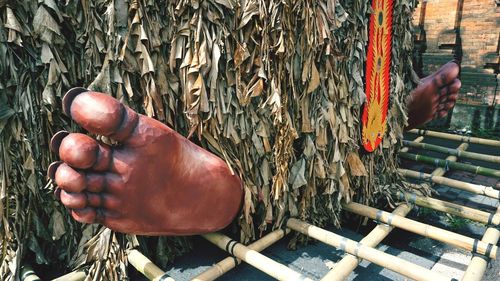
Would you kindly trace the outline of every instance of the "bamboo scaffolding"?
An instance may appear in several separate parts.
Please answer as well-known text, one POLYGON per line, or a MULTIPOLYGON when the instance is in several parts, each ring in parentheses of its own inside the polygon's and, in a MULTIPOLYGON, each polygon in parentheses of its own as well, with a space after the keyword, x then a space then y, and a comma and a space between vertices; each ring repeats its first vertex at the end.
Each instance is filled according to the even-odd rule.
MULTIPOLYGON (((352 255, 347 255, 338 263, 335 266, 328 274, 324 276, 322 280, 337 281, 346 279, 351 272, 359 265, 360 261, 358 258, 352 255)), ((361 240, 361 243, 371 247, 376 247, 395 227, 383 224, 380 224, 372 230, 366 237, 361 240)), ((405 217, 411 209, 411 205, 403 204, 393 211, 393 214, 405 217)), ((446 171, 441 168, 437 168, 433 171, 433 175, 442 176, 446 171)), ((462 144, 457 147, 457 150, 464 150, 468 148, 468 144, 462 144)), ((419 136, 413 141, 417 142, 421 142, 425 139, 423 136, 419 136)), ((454 156, 450 156, 445 159, 451 161, 455 161, 458 159, 454 156)), ((405 147, 400 150, 406 152, 410 149, 405 147)))
POLYGON ((31 266, 27 265, 24 266, 23 265, 20 271, 20 280, 23 281, 41 281, 41 280, 36 274, 31 266))
POLYGON ((489 243, 485 243, 469 237, 416 221, 399 216, 361 204, 355 203, 351 203, 347 204, 343 204, 344 209, 353 213, 367 217, 423 236, 446 243, 450 245, 490 257, 494 259, 496 258, 498 247, 495 245, 489 243))
MULTIPOLYGON (((231 270, 241 263, 241 259, 236 259, 232 257, 228 257, 219 262, 204 272, 193 278, 192 281, 207 281, 214 280, 219 277, 231 270)), ((275 243, 281 239, 290 232, 290 228, 285 230, 280 229, 274 231, 270 233, 258 240, 248 246, 248 248, 255 251, 260 252, 275 243)))
MULTIPOLYGON (((422 136, 418 136, 417 138, 412 141, 416 143, 421 143, 424 139, 424 137, 422 136)), ((409 151, 409 147, 403 147, 399 150, 403 152, 407 152, 409 151)))
POLYGON ((137 250, 134 249, 129 252, 127 256, 129 263, 141 273, 145 276, 150 280, 157 281, 174 281, 174 279, 170 277, 162 270, 157 266, 150 261, 150 260, 137 250))
POLYGON ((442 280, 450 280, 450 279, 430 270, 384 252, 365 245, 344 237, 309 224, 292 218, 287 221, 287 227, 332 246, 340 249, 348 253, 369 261, 398 273, 415 280, 427 280, 431 281, 442 280))
MULTIPOLYGON (((342 260, 335 264, 335 266, 320 280, 325 281, 338 281, 345 280, 354 269, 358 266, 361 260, 357 257, 348 253, 342 260)), ((367 236, 362 239, 359 243, 369 247, 375 248, 395 227, 384 224, 380 224, 374 228, 367 236)), ((396 215, 405 216, 411 211, 412 207, 408 204, 402 204, 395 209, 392 213, 396 215)))
MULTIPOLYGON (((434 151, 451 155, 463 158, 478 160, 495 163, 500 163, 500 156, 489 155, 471 152, 463 151, 457 149, 453 149, 441 146, 424 143, 412 141, 403 140, 403 144, 407 146, 421 149, 434 151)), ((408 152, 406 151, 400 150, 403 152, 408 152)))
POLYGON ((464 142, 469 143, 480 144, 497 147, 500 147, 500 141, 493 140, 474 137, 457 135, 445 133, 432 131, 416 129, 413 129, 408 132, 412 133, 417 134, 421 136, 427 136, 439 138, 452 140, 464 142))
POLYGON ((86 276, 86 274, 84 271, 78 270, 76 271, 74 271, 60 277, 54 279, 51 281, 81 281, 85 280, 86 276))
POLYGON ((235 241, 224 235, 217 233, 211 233, 202 235, 205 239, 233 255, 278 280, 312 280, 308 278, 284 265, 277 262, 255 251, 250 249, 242 244, 235 241))
POLYGON ((398 196, 402 199, 406 200, 407 202, 414 203, 419 206, 428 208, 443 212, 482 223, 486 225, 491 225, 496 226, 500 225, 500 215, 494 214, 464 206, 453 203, 440 200, 428 197, 422 196, 412 193, 406 193, 398 192, 398 196))
MULTIPOLYGON (((448 170, 448 167, 446 167, 446 169, 441 167, 437 167, 431 174, 434 176, 441 176, 445 175, 448 170)), ((461 143, 456 149, 460 151, 464 151, 468 148, 469 144, 467 143, 461 143)), ((450 161, 455 162, 458 160, 458 157, 454 156, 449 156, 445 158, 446 161, 450 161)))
MULTIPOLYGON (((467 269, 462 278, 463 281, 481 281, 484 274, 488 265, 489 259, 484 257, 485 256, 474 255, 467 269)), ((497 228, 492 227, 488 228, 483 236, 481 241, 485 243, 497 244, 500 238, 500 230, 497 228)), ((500 215, 500 206, 496 210, 496 215, 500 215)))
POLYGON ((451 168, 457 170, 468 171, 477 174, 496 178, 500 178, 500 170, 493 169, 462 163, 436 158, 432 157, 404 152, 400 152, 397 154, 403 158, 415 161, 433 165, 446 169, 451 168))
POLYGON ((500 199, 500 190, 497 190, 492 187, 474 184, 460 181, 440 176, 436 176, 429 174, 410 170, 404 169, 398 169, 398 173, 399 172, 406 177, 409 177, 439 184, 466 191, 476 194, 483 195, 491 198, 500 199))

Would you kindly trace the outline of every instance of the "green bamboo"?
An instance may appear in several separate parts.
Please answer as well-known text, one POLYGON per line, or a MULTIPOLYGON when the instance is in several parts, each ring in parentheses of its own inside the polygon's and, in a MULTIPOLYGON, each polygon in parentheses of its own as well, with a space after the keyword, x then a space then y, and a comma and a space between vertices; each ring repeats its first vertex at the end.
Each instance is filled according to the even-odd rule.
MULTIPOLYGON (((421 149, 434 151, 451 155, 459 157, 490 162, 495 163, 500 163, 500 157, 498 156, 476 153, 449 148, 441 146, 424 143, 404 140, 403 143, 404 145, 412 147, 421 149)), ((407 152, 406 150, 401 152, 407 152)))
MULTIPOLYGON (((416 138, 413 141, 413 142, 420 143, 424 140, 424 137, 422 136, 420 136, 416 138)), ((407 152, 409 151, 409 147, 403 147, 399 150, 402 152, 407 152)))
POLYGON ((449 168, 457 170, 468 171, 480 175, 488 176, 489 177, 500 178, 500 170, 493 169, 467 164, 450 161, 445 160, 428 156, 421 155, 404 152, 400 152, 397 154, 403 158, 415 161, 433 165, 447 169, 449 168))
POLYGON ((467 136, 457 135, 439 132, 424 130, 417 129, 413 129, 408 132, 423 136, 427 136, 458 141, 469 143, 480 144, 491 146, 500 147, 500 141, 480 138, 467 136))

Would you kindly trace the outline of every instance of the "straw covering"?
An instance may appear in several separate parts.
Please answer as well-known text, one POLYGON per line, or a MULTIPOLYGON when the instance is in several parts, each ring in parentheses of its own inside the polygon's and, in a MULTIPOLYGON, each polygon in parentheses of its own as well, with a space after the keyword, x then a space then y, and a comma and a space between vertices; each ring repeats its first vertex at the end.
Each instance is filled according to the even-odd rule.
POLYGON ((369 1, 302 0, 298 1, 268 0, 176 0, 172 1, 138 0, 0 1, 0 213, 1 219, 0 280, 12 280, 25 257, 63 272, 68 267, 87 267, 89 276, 97 280, 118 280, 126 277, 126 248, 140 245, 146 255, 162 266, 190 248, 185 238, 146 238, 120 235, 95 225, 83 226, 73 221, 60 203, 52 198, 53 186, 45 176, 48 164, 55 160, 48 148, 49 138, 59 129, 80 130, 61 114, 61 97, 68 88, 80 86, 108 93, 142 113, 160 120, 223 158, 244 181, 245 196, 242 211, 236 222, 241 242, 248 242, 267 230, 280 227, 288 216, 299 217, 319 226, 329 223, 339 224, 340 200, 355 200, 368 205, 396 188, 397 166, 395 156, 406 120, 405 100, 415 81, 411 65, 412 36, 410 31, 413 0, 394 1, 391 82, 386 134, 380 146, 371 154, 359 154, 361 106, 365 99, 364 76, 370 7, 369 1))

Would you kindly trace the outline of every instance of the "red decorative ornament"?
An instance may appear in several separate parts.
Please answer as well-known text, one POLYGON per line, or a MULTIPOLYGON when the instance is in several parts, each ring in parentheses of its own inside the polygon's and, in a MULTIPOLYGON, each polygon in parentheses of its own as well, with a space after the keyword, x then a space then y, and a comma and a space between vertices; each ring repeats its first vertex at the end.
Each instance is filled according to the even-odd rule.
POLYGON ((390 87, 390 73, 391 57, 393 0, 373 0, 372 5, 373 13, 370 19, 368 53, 366 68, 366 101, 362 116, 362 143, 366 151, 373 152, 381 142, 385 133, 387 124, 387 114, 389 101, 390 87))

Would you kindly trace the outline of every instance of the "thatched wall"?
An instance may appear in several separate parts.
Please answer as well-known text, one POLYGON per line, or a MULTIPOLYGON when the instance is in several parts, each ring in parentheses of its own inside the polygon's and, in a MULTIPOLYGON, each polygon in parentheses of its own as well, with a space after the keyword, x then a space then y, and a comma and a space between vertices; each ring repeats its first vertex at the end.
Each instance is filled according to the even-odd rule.
POLYGON ((91 275, 109 274, 106 279, 122 278, 124 274, 124 249, 141 243, 163 264, 190 246, 184 238, 135 239, 131 236, 121 236, 95 226, 83 226, 72 221, 62 206, 52 196, 53 186, 45 176, 47 165, 56 158, 48 149, 48 140, 58 129, 80 130, 61 114, 61 97, 70 87, 83 86, 108 93, 142 113, 159 119, 223 158, 242 176, 245 184, 244 206, 238 221, 241 239, 245 242, 274 227, 279 227, 287 216, 297 216, 319 225, 330 223, 339 224, 340 200, 354 200, 366 203, 388 196, 390 190, 398 187, 395 154, 405 121, 405 99, 413 85, 411 65, 412 37, 410 32, 411 14, 414 1, 395 1, 391 101, 388 117, 388 130, 381 148, 370 154, 360 153, 360 114, 364 96, 364 66, 368 36, 369 1, 345 0, 260 1, 256 0, 164 1, 86 0, 0 1, 0 76, 0 208, 2 233, 0 278, 7 281, 23 260, 33 260, 41 264, 50 264, 53 268, 91 264, 91 275))

